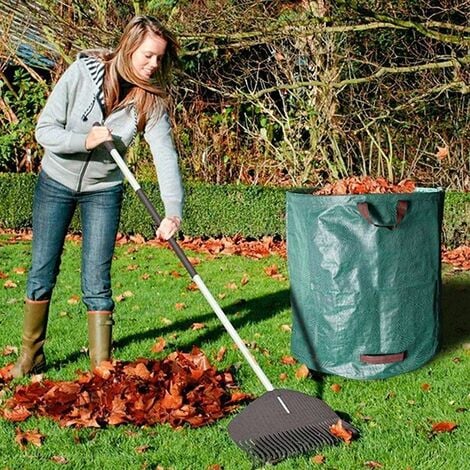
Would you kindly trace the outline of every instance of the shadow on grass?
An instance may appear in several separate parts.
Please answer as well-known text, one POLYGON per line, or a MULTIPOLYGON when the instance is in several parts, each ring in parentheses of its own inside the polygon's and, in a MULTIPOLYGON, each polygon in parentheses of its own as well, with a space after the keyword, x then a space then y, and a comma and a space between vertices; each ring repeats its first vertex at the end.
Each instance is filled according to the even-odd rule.
MULTIPOLYGON (((247 324, 260 322, 273 317, 284 310, 290 308, 289 290, 285 289, 280 291, 257 298, 248 300, 239 300, 223 308, 224 312, 229 319, 235 329, 239 329, 247 324)), ((159 326, 141 333, 134 334, 120 338, 115 344, 116 347, 123 348, 130 343, 147 339, 155 339, 156 336, 163 336, 168 333, 176 331, 185 331, 190 329, 195 319, 189 316, 187 319, 175 322, 167 326, 159 326)), ((207 342, 215 341, 225 333, 225 329, 221 323, 216 327, 204 329, 197 339, 197 343, 201 344, 207 342)), ((208 313, 203 315, 198 315, 197 322, 203 323, 208 322, 216 318, 216 314, 212 310, 208 313)), ((178 344, 178 349, 182 351, 190 351, 194 345, 194 341, 178 344)))
POLYGON ((466 274, 458 273, 456 274, 447 274, 443 277, 442 296, 442 347, 448 349, 470 339, 470 275, 466 274))
MULTIPOLYGON (((248 300, 239 300, 223 308, 224 312, 229 319, 233 326, 237 330, 247 324, 260 322, 273 317, 284 310, 290 308, 289 290, 285 289, 280 291, 257 298, 248 300)), ((178 331, 186 331, 190 329, 195 319, 189 315, 186 319, 174 322, 170 325, 164 326, 160 326, 141 332, 121 337, 114 342, 114 348, 121 349, 132 343, 154 338, 178 331)), ((198 344, 214 341, 221 337, 225 332, 223 325, 219 321, 218 326, 210 328, 201 331, 196 340, 198 344)), ((59 367, 61 364, 73 362, 79 359, 84 353, 77 351, 68 355, 59 361, 48 363, 48 368, 52 368, 59 367)), ((198 315, 197 322, 205 323, 218 318, 212 310, 204 315, 198 315)), ((177 349, 181 351, 190 351, 195 343, 195 339, 190 342, 182 343, 178 343, 177 349)))

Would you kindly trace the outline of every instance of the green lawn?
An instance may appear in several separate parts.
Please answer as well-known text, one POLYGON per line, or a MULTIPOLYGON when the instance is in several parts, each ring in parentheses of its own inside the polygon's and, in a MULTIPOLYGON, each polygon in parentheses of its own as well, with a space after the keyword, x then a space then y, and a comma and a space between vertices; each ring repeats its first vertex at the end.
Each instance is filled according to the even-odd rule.
MULTIPOLYGON (((348 469, 381 468, 394 470, 407 469, 465 469, 470 463, 469 429, 470 389, 470 273, 459 273, 446 266, 443 277, 443 342, 441 351, 432 361, 416 371, 385 380, 360 381, 331 376, 298 380, 294 375, 299 365, 283 365, 280 358, 290 354, 290 334, 284 326, 291 323, 286 261, 277 257, 254 260, 236 256, 211 257, 203 254, 187 253, 200 260, 197 269, 275 386, 297 390, 324 399, 334 410, 346 414, 361 432, 361 438, 351 444, 325 448, 279 463, 275 469, 348 469), (459 426, 450 433, 431 434, 432 424, 449 420, 459 426), (263 270, 274 263, 286 279, 272 279, 263 270), (318 454, 324 455, 324 462, 318 465, 311 458, 318 454), (332 390, 333 383, 341 386, 339 393, 332 390), (287 373, 287 380, 278 379, 281 373, 287 373)), ((139 245, 125 245, 117 248, 113 271, 115 297, 124 296, 124 300, 117 302, 114 358, 132 361, 139 357, 162 358, 174 350, 189 351, 193 345, 199 346, 220 370, 234 364, 243 391, 261 395, 264 389, 241 356, 201 294, 187 289, 191 281, 171 250, 139 245), (150 351, 157 337, 165 337, 167 348, 157 355, 150 351), (214 361, 221 346, 227 346, 227 351, 221 364, 214 361), (194 322, 205 323, 205 329, 191 330, 194 322), (176 309, 177 302, 187 305, 182 309, 176 309)), ((72 468, 77 469, 252 469, 252 462, 229 438, 226 429, 231 418, 227 417, 213 425, 201 428, 175 430, 166 425, 142 428, 127 425, 102 429, 61 429, 53 420, 33 418, 18 424, 7 422, 0 418, 0 469, 72 468), (15 442, 16 428, 23 430, 36 429, 45 436, 41 448, 29 444, 23 451, 15 442)), ((77 371, 88 368, 85 308, 81 303, 69 303, 79 294, 80 244, 67 241, 63 259, 63 267, 54 295, 46 349, 49 366, 45 375, 54 380, 74 380, 77 371)), ((30 242, 9 243, 9 236, 0 236, 0 271, 9 277, 0 280, 0 354, 8 346, 19 346, 26 275, 19 268, 27 268, 30 256, 30 242), (4 288, 6 280, 15 282, 16 287, 4 288)), ((0 355, 0 368, 15 360, 15 355, 0 355)), ((0 394, 0 407, 12 393, 5 388, 0 394)))

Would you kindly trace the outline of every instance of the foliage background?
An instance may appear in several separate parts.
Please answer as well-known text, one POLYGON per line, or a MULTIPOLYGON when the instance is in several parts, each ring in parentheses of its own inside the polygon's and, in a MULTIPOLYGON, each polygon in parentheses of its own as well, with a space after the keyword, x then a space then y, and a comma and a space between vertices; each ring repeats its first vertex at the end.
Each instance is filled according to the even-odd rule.
MULTIPOLYGON (((81 49, 92 47, 113 47, 130 16, 142 13, 158 16, 176 33, 181 44, 181 61, 170 90, 174 132, 186 178, 213 183, 240 183, 285 186, 317 186, 331 180, 354 174, 380 175, 395 181, 409 176, 422 184, 466 191, 470 188, 469 127, 470 4, 466 0, 344 1, 164 0, 139 1, 93 0, 86 2, 75 0, 32 1, 17 0, 4 5, 8 9, 1 22, 2 36, 0 54, 5 60, 1 68, 1 122, 7 131, 2 137, 0 168, 4 171, 36 170, 42 153, 33 140, 34 119, 53 83, 81 49), (50 73, 28 64, 17 45, 30 43, 39 54, 56 62, 50 73), (16 64, 22 70, 12 77, 8 64, 16 64)), ((146 145, 138 141, 128 156, 133 169, 142 175, 154 177, 146 145)))

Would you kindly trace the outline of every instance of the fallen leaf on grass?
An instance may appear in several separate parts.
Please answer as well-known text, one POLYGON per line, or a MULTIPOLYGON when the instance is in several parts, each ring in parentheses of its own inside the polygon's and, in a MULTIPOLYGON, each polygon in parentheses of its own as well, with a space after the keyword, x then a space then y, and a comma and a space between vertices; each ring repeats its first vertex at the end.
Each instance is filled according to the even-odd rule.
POLYGON ((324 463, 326 459, 324 455, 320 454, 316 455, 311 458, 312 463, 319 465, 324 463))
POLYGON ((281 373, 279 376, 279 380, 282 381, 283 381, 287 380, 288 376, 286 373, 281 373))
POLYGON ((191 327, 192 330, 198 330, 206 328, 206 327, 205 323, 198 323, 196 322, 192 324, 191 327))
POLYGON ((16 430, 16 435, 15 440, 21 448, 21 449, 25 449, 27 444, 30 443, 38 447, 42 446, 42 441, 45 437, 36 430, 31 430, 23 432, 18 427, 16 430))
POLYGON ((66 458, 62 456, 57 455, 50 458, 51 461, 57 464, 68 464, 68 460, 66 458))
POLYGON ((451 432, 458 426, 456 423, 452 422, 445 421, 443 422, 439 422, 432 425, 432 433, 438 433, 451 432))
POLYGON ((230 282, 225 285, 226 288, 234 290, 239 288, 238 287, 234 282, 230 282))
POLYGON ((240 283, 243 287, 245 285, 249 282, 249 278, 247 274, 245 273, 242 278, 240 282, 240 283))
POLYGON ((4 365, 4 367, 0 368, 0 385, 9 381, 12 379, 11 373, 11 369, 15 366, 12 362, 11 364, 4 365))
POLYGON ((285 332, 290 332, 292 331, 292 327, 291 326, 287 324, 283 324, 282 326, 281 324, 281 330, 285 332))
POLYGON ((187 307, 185 303, 179 303, 181 302, 175 304, 176 311, 177 310, 182 310, 186 308, 187 307))
POLYGON ((136 448, 135 449, 136 453, 141 454, 149 450, 150 446, 148 445, 143 445, 136 448))
POLYGON ((17 284, 11 280, 7 280, 4 284, 4 288, 16 288, 17 286, 17 284))
POLYGON ((281 360, 281 363, 287 365, 293 365, 297 363, 297 361, 294 357, 290 356, 283 356, 281 360))
POLYGON ((346 444, 350 444, 350 443, 352 439, 352 432, 347 429, 344 428, 342 420, 341 419, 336 423, 332 425, 331 425, 329 429, 331 434, 343 440, 346 444))
POLYGON ((0 272, 0 279, 7 279, 8 277, 9 276, 5 273, 1 271, 0 272))
POLYGON ((470 246, 466 245, 462 245, 452 250, 443 249, 442 254, 442 262, 451 264, 455 269, 470 270, 470 246))
POLYGON ((13 267, 13 272, 17 274, 21 275, 25 274, 26 270, 26 268, 24 267, 15 267, 14 269, 13 267))
POLYGON ((128 290, 117 296, 116 295, 116 300, 117 302, 121 302, 127 298, 131 297, 134 295, 133 292, 128 290))
POLYGON ((217 362, 221 362, 223 359, 225 355, 226 351, 226 347, 222 346, 217 353, 216 360, 217 362))
POLYGON ((7 356, 13 354, 17 354, 18 352, 18 348, 15 346, 6 345, 2 352, 3 357, 4 356, 7 356))
POLYGON ((372 468, 383 468, 383 465, 381 463, 374 461, 367 461, 363 464, 367 467, 372 468))
POLYGON ((428 383, 425 383, 421 384, 421 389, 426 392, 430 390, 431 388, 431 387, 428 383))
POLYGON ((67 303, 71 305, 76 304, 78 304, 80 300, 80 296, 76 294, 73 294, 67 301, 67 303))
POLYGON ((3 410, 3 415, 6 420, 13 422, 20 422, 24 421, 29 418, 31 414, 28 410, 28 409, 23 406, 20 405, 11 410, 7 409, 3 410))
POLYGON ((336 383, 332 384, 330 388, 333 392, 338 393, 341 391, 341 385, 336 383))
POLYGON ((152 347, 151 350, 151 352, 156 353, 160 353, 165 348, 166 344, 166 342, 164 338, 163 337, 159 337, 152 347))
POLYGON ((309 370, 307 366, 304 364, 297 369, 295 376, 298 380, 307 378, 309 374, 309 370))

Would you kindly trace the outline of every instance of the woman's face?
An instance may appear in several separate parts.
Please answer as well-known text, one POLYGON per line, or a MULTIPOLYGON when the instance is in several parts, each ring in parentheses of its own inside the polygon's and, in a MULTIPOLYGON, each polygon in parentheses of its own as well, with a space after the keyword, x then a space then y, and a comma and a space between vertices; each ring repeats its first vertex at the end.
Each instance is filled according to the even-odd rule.
POLYGON ((165 53, 167 42, 165 39, 152 33, 147 33, 139 47, 135 50, 131 56, 131 63, 134 70, 137 75, 144 80, 150 80, 160 65, 165 53))

